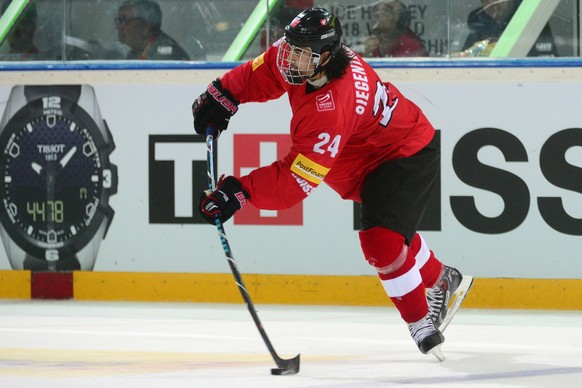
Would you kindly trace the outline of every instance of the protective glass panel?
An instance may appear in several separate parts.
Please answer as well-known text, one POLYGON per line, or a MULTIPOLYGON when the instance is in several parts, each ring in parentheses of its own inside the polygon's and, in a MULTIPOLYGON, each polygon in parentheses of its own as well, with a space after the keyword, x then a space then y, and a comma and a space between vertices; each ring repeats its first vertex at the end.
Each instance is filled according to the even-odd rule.
POLYGON ((245 53, 245 57, 251 58, 261 52, 268 43, 272 43, 282 35, 284 26, 305 6, 321 6, 336 14, 342 23, 345 42, 355 51, 369 58, 460 58, 469 57, 522 58, 535 56, 548 57, 571 57, 580 55, 579 16, 580 0, 546 0, 542 2, 534 2, 526 0, 453 0, 444 1, 424 0, 383 0, 289 1, 277 2, 266 22, 262 27, 261 33, 245 53), (492 51, 513 19, 515 19, 503 40, 500 48, 492 51), (532 3, 542 3, 533 8, 532 3))
POLYGON ((253 58, 283 35, 284 28, 301 10, 314 6, 321 6, 336 14, 342 23, 345 43, 367 58, 447 58, 458 59, 480 57, 508 58, 545 57, 576 57, 580 55, 579 13, 581 0, 545 0, 541 2, 513 0, 334 0, 237 0, 167 0, 147 1, 127 0, 0 0, 2 17, 0 25, 0 61, 170 60, 211 61, 235 61, 253 58), (20 6, 15 16, 11 14, 20 6))

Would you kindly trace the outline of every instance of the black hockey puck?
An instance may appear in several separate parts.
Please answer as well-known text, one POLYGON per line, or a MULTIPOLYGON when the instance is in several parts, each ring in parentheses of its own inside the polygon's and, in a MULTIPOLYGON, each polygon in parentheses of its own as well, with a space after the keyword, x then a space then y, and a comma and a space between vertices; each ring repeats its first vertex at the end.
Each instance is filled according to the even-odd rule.
POLYGON ((271 370, 271 374, 274 375, 290 375, 297 374, 299 370, 295 370, 294 368, 289 369, 281 368, 272 368, 271 370))

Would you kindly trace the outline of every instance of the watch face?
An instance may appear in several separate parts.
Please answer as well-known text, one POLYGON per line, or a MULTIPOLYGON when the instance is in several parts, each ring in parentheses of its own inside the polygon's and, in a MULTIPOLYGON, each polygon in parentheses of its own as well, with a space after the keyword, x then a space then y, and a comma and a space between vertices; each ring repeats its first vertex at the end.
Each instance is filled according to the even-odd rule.
POLYGON ((106 214, 112 211, 108 204, 108 197, 116 188, 116 169, 109 162, 108 156, 115 146, 106 144, 102 133, 89 115, 73 102, 59 96, 48 96, 34 100, 17 112, 7 124, 0 137, 1 154, 0 173, 2 188, 0 195, 0 218, 7 232, 20 247, 36 257, 52 261, 71 257, 91 239, 106 214))

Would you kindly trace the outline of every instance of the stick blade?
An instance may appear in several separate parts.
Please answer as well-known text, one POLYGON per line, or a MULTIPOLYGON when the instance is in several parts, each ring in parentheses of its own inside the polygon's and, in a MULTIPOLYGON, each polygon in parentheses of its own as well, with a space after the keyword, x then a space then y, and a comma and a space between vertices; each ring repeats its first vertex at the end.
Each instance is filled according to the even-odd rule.
POLYGON ((299 355, 291 359, 276 359, 276 361, 278 368, 271 368, 271 375, 287 375, 298 374, 300 367, 300 355, 299 355))

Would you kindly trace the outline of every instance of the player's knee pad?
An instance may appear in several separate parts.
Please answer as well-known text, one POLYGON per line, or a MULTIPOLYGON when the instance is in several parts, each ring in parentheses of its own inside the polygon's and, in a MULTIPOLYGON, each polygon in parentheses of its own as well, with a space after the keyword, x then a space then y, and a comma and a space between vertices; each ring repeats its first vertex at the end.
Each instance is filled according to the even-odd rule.
POLYGON ((375 227, 359 232, 359 236, 361 245, 365 258, 369 264, 376 268, 378 273, 386 275, 395 272, 405 264, 408 253, 408 247, 405 243, 404 237, 400 234, 384 227, 375 227))

